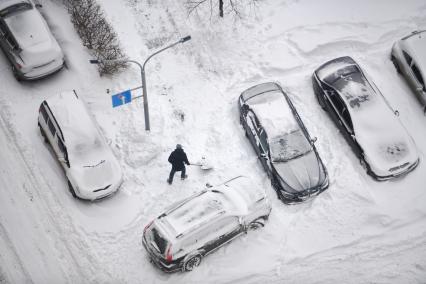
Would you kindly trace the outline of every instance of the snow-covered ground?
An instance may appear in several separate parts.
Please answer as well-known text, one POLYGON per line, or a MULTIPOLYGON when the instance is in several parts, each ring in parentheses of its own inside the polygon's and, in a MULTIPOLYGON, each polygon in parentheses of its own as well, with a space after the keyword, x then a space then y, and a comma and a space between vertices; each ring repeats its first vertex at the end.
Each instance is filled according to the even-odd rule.
POLYGON ((416 29, 426 29, 426 3, 422 0, 339 1, 335 0, 265 0, 246 10, 243 19, 211 17, 208 9, 188 17, 183 1, 104 0, 100 1, 129 58, 143 62, 147 56, 164 45, 190 34, 192 40, 156 56, 146 66, 152 132, 145 132, 142 100, 112 110, 108 89, 114 92, 140 85, 140 74, 137 65, 112 78, 99 78, 95 67, 88 63, 90 56, 81 45, 64 8, 54 2, 43 0, 44 14, 66 55, 68 68, 42 81, 19 83, 14 79, 5 56, 0 54, 0 283, 331 283, 425 283, 426 279, 426 128, 421 106, 389 60, 390 49, 394 41, 416 29), (141 244, 141 236, 145 225, 171 203, 204 188, 205 182, 216 183, 239 174, 249 175, 264 185, 273 205, 271 217, 265 228, 243 236, 205 258, 199 268, 190 273, 164 274, 151 264, 141 244), (325 61, 343 55, 352 56, 368 73, 392 106, 400 111, 400 118, 416 142, 421 158, 418 168, 405 177, 385 182, 377 182, 367 176, 342 136, 315 100, 310 79, 313 70, 325 61), (312 136, 318 137, 317 148, 330 174, 330 188, 310 202, 287 207, 279 201, 239 124, 236 100, 242 90, 265 81, 278 81, 289 94, 312 136), (85 99, 123 168, 124 182, 120 192, 108 199, 93 203, 74 200, 68 191, 64 173, 40 135, 37 126, 38 108, 43 99, 62 91, 74 89, 85 99), (170 186, 165 182, 170 168, 167 158, 177 142, 182 144, 192 163, 206 156, 214 163, 214 170, 204 171, 197 167, 188 167, 189 180, 177 180, 170 186))

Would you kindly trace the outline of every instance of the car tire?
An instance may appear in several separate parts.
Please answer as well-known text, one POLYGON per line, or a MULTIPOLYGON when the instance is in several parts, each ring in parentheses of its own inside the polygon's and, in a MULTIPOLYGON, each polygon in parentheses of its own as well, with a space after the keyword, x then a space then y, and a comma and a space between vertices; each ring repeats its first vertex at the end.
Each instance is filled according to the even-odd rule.
POLYGON ((46 135, 40 124, 38 124, 40 131, 45 143, 48 143, 48 140, 46 135))
POLYGON ((74 198, 77 198, 77 196, 73 187, 69 180, 68 181, 68 187, 71 194, 74 198))
POLYGON ((198 255, 193 256, 187 260, 184 264, 183 269, 184 267, 184 271, 188 272, 193 270, 194 268, 198 267, 201 262, 202 257, 198 253, 198 255))
POLYGON ((397 62, 395 57, 392 55, 391 58, 391 60, 398 74, 401 74, 401 71, 399 66, 397 62))
POLYGON ((265 219, 262 217, 259 218, 251 222, 248 226, 248 230, 256 230, 262 227, 264 227, 265 223, 265 219))

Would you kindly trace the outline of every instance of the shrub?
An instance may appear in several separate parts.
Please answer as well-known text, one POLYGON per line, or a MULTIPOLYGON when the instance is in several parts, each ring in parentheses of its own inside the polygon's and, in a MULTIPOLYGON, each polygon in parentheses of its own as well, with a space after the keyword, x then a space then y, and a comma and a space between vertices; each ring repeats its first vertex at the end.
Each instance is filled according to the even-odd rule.
MULTIPOLYGON (((100 6, 95 0, 65 0, 69 12, 71 16, 71 20, 76 30, 82 41, 83 45, 87 47, 95 58, 102 60, 111 60, 121 58, 126 58, 120 46, 118 38, 111 25, 108 23, 100 6)), ((98 65, 98 69, 101 76, 107 74, 113 74, 126 67, 126 64, 121 62, 117 62, 113 63, 102 63, 98 65)))

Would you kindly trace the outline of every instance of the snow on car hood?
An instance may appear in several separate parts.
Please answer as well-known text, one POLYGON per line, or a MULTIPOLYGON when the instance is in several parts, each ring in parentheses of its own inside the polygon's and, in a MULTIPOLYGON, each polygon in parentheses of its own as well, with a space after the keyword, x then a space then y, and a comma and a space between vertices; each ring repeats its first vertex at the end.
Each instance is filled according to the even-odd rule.
POLYGON ((51 34, 49 28, 40 14, 36 9, 32 9, 12 14, 4 19, 12 33, 15 37, 22 51, 20 56, 26 65, 33 65, 35 66, 47 63, 55 59, 61 58, 63 57, 62 52, 58 44, 51 34))
POLYGON ((293 189, 298 192, 302 192, 307 189, 313 188, 321 185, 324 183, 325 175, 321 166, 313 150, 298 158, 285 162, 273 163, 274 168, 281 178, 293 189))
POLYGON ((91 193, 95 190, 102 189, 108 186, 117 184, 121 178, 121 169, 114 157, 111 157, 112 154, 107 151, 98 152, 94 154, 90 154, 88 159, 78 161, 78 163, 71 164, 71 169, 70 171, 78 185, 80 191, 84 192, 91 193))

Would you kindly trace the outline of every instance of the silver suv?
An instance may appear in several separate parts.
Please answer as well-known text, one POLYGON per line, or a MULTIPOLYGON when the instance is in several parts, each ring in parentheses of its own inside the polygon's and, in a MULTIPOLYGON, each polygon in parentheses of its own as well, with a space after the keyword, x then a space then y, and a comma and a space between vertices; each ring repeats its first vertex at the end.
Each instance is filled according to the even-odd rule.
POLYGON ((64 92, 53 96, 43 101, 39 108, 38 125, 46 143, 50 144, 67 177, 69 189, 73 197, 89 200, 97 200, 108 196, 117 191, 123 182, 122 171, 119 163, 101 134, 95 121, 91 116, 84 103, 75 92, 64 92))
POLYGON ((32 0, 0 0, 0 46, 11 63, 14 75, 19 80, 30 80, 42 78, 59 70, 64 66, 64 55, 56 40, 51 33, 47 24, 37 9, 42 5, 33 3, 32 0))
POLYGON ((143 233, 142 242, 152 261, 161 269, 166 272, 181 271, 190 271, 200 264, 203 257, 247 231, 263 227, 270 214, 271 206, 262 188, 256 185, 248 178, 239 176, 211 189, 203 191, 177 203, 146 226, 143 233))

